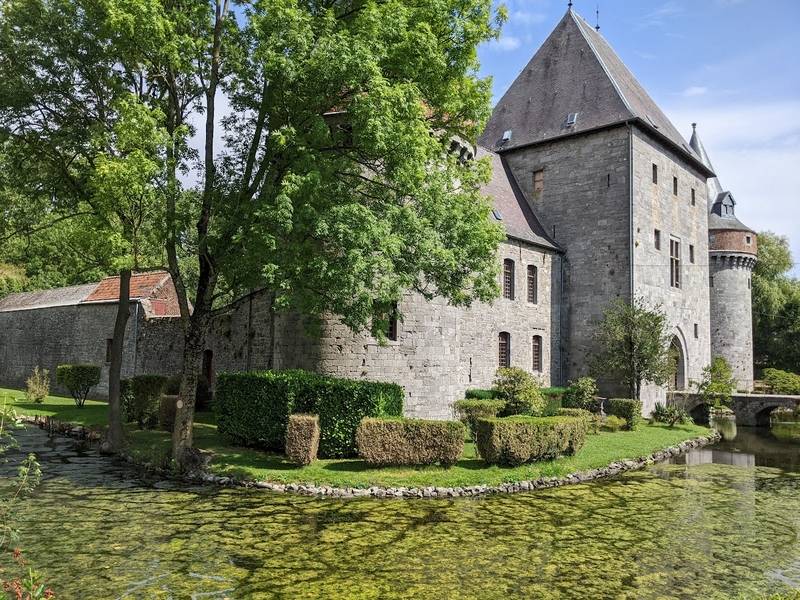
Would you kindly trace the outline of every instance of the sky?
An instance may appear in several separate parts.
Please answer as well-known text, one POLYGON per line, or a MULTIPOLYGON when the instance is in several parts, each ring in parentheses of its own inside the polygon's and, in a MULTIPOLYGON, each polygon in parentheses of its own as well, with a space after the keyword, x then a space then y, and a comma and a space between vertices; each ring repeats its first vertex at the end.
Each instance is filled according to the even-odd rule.
MULTIPOLYGON (((688 141, 692 122, 697 122, 699 134, 722 185, 734 195, 738 219, 757 231, 769 230, 789 237, 795 262, 794 275, 800 276, 800 73, 800 0, 599 0, 600 32, 688 141)), ((500 98, 565 13, 568 0, 504 0, 510 16, 499 39, 480 47, 481 75, 493 77, 494 102, 500 98)), ((574 10, 595 25, 597 0, 574 0, 574 10)))

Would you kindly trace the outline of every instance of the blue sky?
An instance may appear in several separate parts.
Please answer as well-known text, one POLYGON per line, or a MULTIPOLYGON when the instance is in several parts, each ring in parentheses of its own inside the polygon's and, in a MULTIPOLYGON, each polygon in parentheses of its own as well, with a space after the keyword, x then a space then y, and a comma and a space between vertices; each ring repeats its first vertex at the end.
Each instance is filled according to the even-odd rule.
MULTIPOLYGON (((800 262, 800 63, 800 0, 599 0, 601 32, 680 131, 688 138, 694 121, 724 188, 731 190, 737 202, 737 216, 756 230, 771 230, 790 238, 796 264, 800 262)), ((504 0, 510 14, 500 39, 480 48, 481 74, 493 76, 495 101, 499 99, 566 11, 567 0, 504 0)), ((575 0, 574 9, 594 25, 597 0, 575 0)))

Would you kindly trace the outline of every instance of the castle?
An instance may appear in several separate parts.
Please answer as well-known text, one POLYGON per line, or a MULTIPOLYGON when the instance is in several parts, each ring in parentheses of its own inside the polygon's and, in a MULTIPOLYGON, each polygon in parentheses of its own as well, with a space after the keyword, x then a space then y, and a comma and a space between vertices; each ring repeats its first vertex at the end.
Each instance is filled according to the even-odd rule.
MULTIPOLYGON (((686 390, 715 356, 724 356, 732 366, 740 389, 752 390, 753 376, 750 277, 756 258, 756 235, 736 219, 733 195, 722 189, 696 130, 688 144, 611 48, 605 39, 570 8, 498 103, 476 147, 460 147, 462 154, 490 160, 493 176, 483 191, 494 200, 493 218, 504 225, 507 237, 498 250, 502 296, 492 303, 457 309, 439 298, 429 302, 411 291, 402 298, 384 345, 365 333, 353 333, 334 318, 325 319, 320 337, 308 337, 298 314, 272 313, 270 291, 258 291, 238 300, 214 322, 203 363, 204 376, 212 382, 216 371, 273 368, 305 368, 338 376, 399 382, 406 390, 406 414, 426 418, 451 418, 452 404, 469 388, 490 387, 498 366, 518 366, 538 376, 544 385, 561 385, 586 373, 596 325, 611 301, 636 297, 661 305, 668 317, 676 370, 670 388, 686 390)), ((107 301, 90 300, 95 288, 84 287, 9 296, 0 302, 0 384, 20 384, 35 365, 52 369, 60 362, 104 363, 114 320, 107 301)), ((172 285, 149 282, 136 297, 124 355, 123 376, 149 372, 171 374, 179 371, 182 339, 177 318, 167 310, 152 310, 160 291, 172 285)), ((665 389, 648 385, 643 392, 646 413, 665 396, 665 389)), ((600 381, 603 394, 627 394, 612 381, 600 381)), ((99 285, 114 288, 113 278, 99 285)))

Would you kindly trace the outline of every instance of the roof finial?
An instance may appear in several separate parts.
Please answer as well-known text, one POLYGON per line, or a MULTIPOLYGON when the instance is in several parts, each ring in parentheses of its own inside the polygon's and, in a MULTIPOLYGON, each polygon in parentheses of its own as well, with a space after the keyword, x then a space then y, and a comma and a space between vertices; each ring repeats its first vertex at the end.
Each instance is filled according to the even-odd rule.
POLYGON ((572 0, 569 0, 568 5, 568 10, 571 10, 573 5, 573 4, 572 0))
POLYGON ((599 2, 597 3, 596 14, 596 24, 595 29, 598 33, 600 31, 599 18, 599 2))
POLYGON ((697 124, 695 121, 694 123, 692 123, 693 132, 696 132, 696 128, 697 124))

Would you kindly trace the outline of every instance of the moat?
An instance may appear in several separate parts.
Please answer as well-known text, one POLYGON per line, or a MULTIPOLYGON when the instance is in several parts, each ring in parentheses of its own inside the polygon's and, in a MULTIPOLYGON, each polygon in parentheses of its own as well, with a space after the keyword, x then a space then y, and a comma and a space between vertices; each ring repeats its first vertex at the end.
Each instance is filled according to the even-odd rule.
POLYGON ((62 598, 506 598, 737 598, 789 592, 800 586, 800 445, 777 440, 768 429, 738 429, 736 437, 680 458, 680 464, 662 464, 612 480, 524 494, 453 500, 322 500, 250 490, 201 487, 182 488, 173 482, 141 480, 128 469, 62 438, 48 439, 40 429, 18 433, 23 452, 36 452, 42 462, 43 482, 16 515, 22 531, 19 542, 30 560, 62 598))

